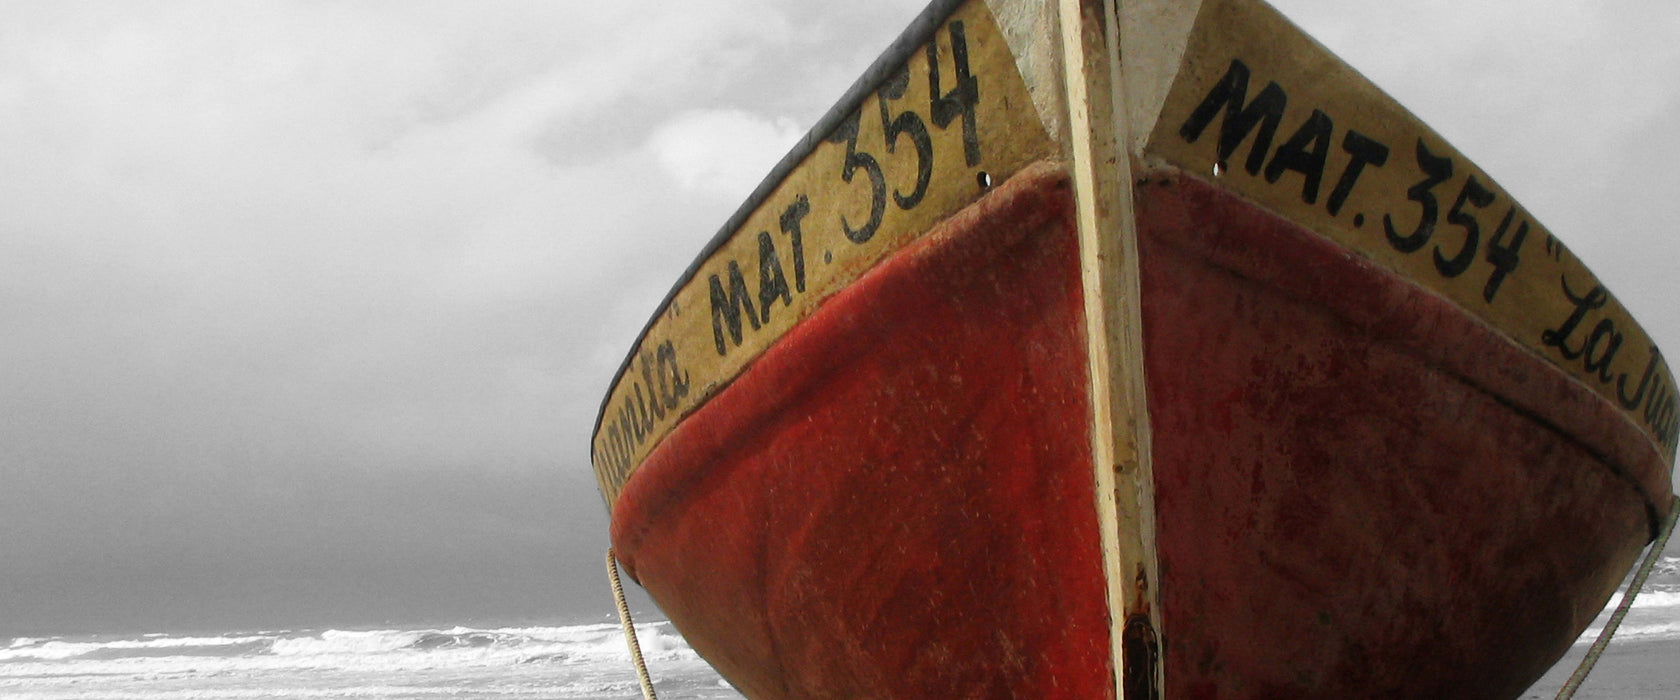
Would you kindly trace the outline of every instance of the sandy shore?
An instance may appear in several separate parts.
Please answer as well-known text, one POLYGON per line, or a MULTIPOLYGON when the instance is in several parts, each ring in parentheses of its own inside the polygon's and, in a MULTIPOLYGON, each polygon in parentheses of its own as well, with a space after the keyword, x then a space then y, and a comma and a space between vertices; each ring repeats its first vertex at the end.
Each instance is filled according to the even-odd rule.
MULTIPOLYGON (((1583 700, 1675 700, 1680 694, 1680 640, 1639 640, 1617 639, 1610 646, 1574 697, 1583 700)), ((1573 672, 1587 649, 1587 645, 1576 645, 1548 674, 1521 696, 1525 700, 1551 700, 1573 672)))

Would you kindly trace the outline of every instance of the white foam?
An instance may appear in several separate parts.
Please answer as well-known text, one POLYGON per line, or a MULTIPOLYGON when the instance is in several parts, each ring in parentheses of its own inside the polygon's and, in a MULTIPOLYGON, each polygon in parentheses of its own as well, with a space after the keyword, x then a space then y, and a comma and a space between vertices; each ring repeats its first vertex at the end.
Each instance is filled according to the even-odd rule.
MULTIPOLYGON (((1680 591, 1664 590, 1646 590, 1641 592, 1634 598, 1632 610, 1638 610, 1652 608, 1667 608, 1680 606, 1680 591)), ((1613 610, 1619 606, 1625 594, 1623 591, 1618 591, 1605 606, 1605 610, 1613 610)))
MULTIPOLYGON (((486 698, 590 699, 633 695, 635 683, 625 638, 617 623, 575 626, 303 631, 192 637, 146 635, 120 639, 68 638, 19 638, 0 648, 0 697, 11 700, 201 700, 205 698, 327 698, 459 696, 465 679, 486 698)), ((662 678, 715 678, 715 674, 666 621, 637 624, 637 635, 650 664, 662 678)))
POLYGON ((271 646, 271 654, 283 657, 323 656, 341 654, 358 654, 363 655, 396 651, 413 645, 423 632, 419 631, 385 630, 361 631, 327 630, 316 636, 298 637, 277 639, 271 646))
MULTIPOLYGON (((1616 638, 1637 640, 1680 639, 1680 590, 1675 590, 1671 583, 1640 592, 1633 602, 1626 617, 1617 629, 1616 638)), ((1606 604, 1604 608, 1589 627, 1577 640, 1575 644, 1590 644, 1595 640, 1616 609, 1620 606, 1626 591, 1618 591, 1606 604)))
POLYGON ((6 649, 0 651, 0 662, 20 659, 63 660, 105 650, 157 650, 195 647, 202 648, 229 647, 265 641, 270 638, 257 636, 235 637, 158 637, 149 635, 140 639, 76 642, 58 640, 22 639, 15 641, 6 649))
MULTIPOLYGON (((302 670, 356 674, 406 673, 448 668, 526 668, 536 673, 547 665, 559 664, 575 670, 589 668, 620 670, 628 668, 629 650, 618 625, 594 624, 558 627, 454 628, 410 630, 334 630, 206 637, 162 637, 154 635, 115 640, 61 639, 17 640, 0 651, 0 695, 9 695, 6 680, 99 677, 155 678, 232 676, 302 670)), ((636 625, 643 653, 650 661, 699 665, 699 658, 666 621, 636 625)))
MULTIPOLYGON (((1632 624, 1625 622, 1617 628, 1615 639, 1651 640, 1680 638, 1680 620, 1647 624, 1632 624)), ((1592 644, 1603 630, 1602 624, 1595 624, 1582 633, 1575 644, 1592 644)))

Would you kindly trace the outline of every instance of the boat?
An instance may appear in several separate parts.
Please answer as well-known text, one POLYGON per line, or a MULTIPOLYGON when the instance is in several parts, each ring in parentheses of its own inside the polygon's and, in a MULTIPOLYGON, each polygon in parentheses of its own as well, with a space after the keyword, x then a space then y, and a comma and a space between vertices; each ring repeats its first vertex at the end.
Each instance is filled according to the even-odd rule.
POLYGON ((1488 173, 1261 0, 935 0, 728 219, 654 313, 611 383, 590 445, 617 561, 724 678, 751 698, 1516 698, 1566 652, 1672 517, 1677 392, 1667 359, 1600 280, 1488 173))

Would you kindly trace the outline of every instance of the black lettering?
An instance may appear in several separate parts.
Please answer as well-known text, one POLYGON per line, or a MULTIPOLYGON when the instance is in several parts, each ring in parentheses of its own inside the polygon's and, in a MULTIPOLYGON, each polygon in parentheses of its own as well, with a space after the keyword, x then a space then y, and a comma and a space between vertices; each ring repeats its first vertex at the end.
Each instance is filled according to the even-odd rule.
POLYGON ((743 314, 756 332, 760 327, 760 322, 754 309, 743 277, 738 266, 733 260, 726 265, 729 278, 729 288, 726 294, 721 278, 715 274, 709 276, 709 287, 715 347, 719 356, 726 355, 724 332, 726 326, 730 338, 737 347, 742 343, 742 320, 743 314))
POLYGON ((600 437, 592 444, 591 453, 594 462, 623 479, 626 475, 637 448, 653 436, 655 427, 675 409, 689 392, 690 382, 687 372, 679 368, 675 346, 667 339, 650 351, 642 351, 632 360, 641 366, 630 370, 621 389, 623 397, 604 418, 600 437))
POLYGON ((619 454, 620 451, 624 450, 622 436, 616 423, 608 424, 607 431, 607 441, 610 457, 615 462, 621 461, 619 454))
POLYGON ((791 236, 793 262, 794 266, 795 289, 802 294, 806 289, 806 278, 805 261, 803 253, 801 221, 810 211, 809 199, 801 193, 784 211, 780 217, 780 229, 791 236))
POLYGON ((1434 262, 1439 273, 1444 277, 1453 278, 1463 273, 1473 263, 1480 244, 1479 224, 1472 214, 1464 210, 1466 202, 1478 208, 1487 207, 1497 196, 1481 184, 1475 176, 1471 174, 1466 181, 1447 216, 1448 223, 1461 227, 1465 232, 1465 241, 1458 253, 1451 259, 1444 257, 1438 244, 1433 252, 1434 262))
POLYGON ((1672 436, 1674 432, 1671 423, 1675 418, 1675 400, 1671 388, 1665 383, 1659 382, 1653 390, 1645 407, 1644 416, 1647 424, 1661 431, 1666 428, 1668 436, 1672 436))
POLYGON ((780 262, 775 249, 772 238, 768 232, 761 231, 758 235, 759 253, 759 280, 760 284, 759 297, 761 319, 765 324, 770 321, 771 307, 778 298, 787 306, 792 306, 792 297, 780 262))
POLYGON ((1529 225, 1526 221, 1519 223, 1508 244, 1503 241, 1516 213, 1516 207, 1513 205, 1488 243, 1487 261, 1494 266, 1494 270, 1490 275, 1483 291, 1484 300, 1491 304, 1505 277, 1515 270, 1520 261, 1519 252, 1527 237, 1529 225))
POLYGON ((1275 184, 1286 170, 1301 172, 1305 177, 1302 190, 1302 202, 1309 204, 1315 203, 1331 146, 1333 130, 1333 123, 1330 117, 1322 111, 1315 109, 1306 121, 1276 152, 1265 170, 1265 180, 1275 184))
POLYGON ((662 397, 667 409, 675 409, 682 398, 687 396, 689 389, 689 374, 678 366, 676 353, 672 341, 668 340, 660 344, 656 350, 656 356, 659 367, 660 384, 662 397))
POLYGON ((651 435, 655 424, 653 415, 649 408, 642 384, 633 382, 634 398, 632 416, 637 422, 638 434, 645 437, 651 435))
POLYGON ((628 431, 626 426, 620 424, 616 426, 616 431, 619 437, 621 453, 621 467, 627 470, 630 463, 633 459, 636 445, 633 441, 633 437, 628 431))
POLYGON ((640 421, 636 420, 634 408, 627 395, 625 404, 621 407, 619 419, 622 433, 628 436, 633 436, 635 445, 639 445, 645 442, 646 434, 640 421))
POLYGON ((641 386, 647 386, 648 396, 647 404, 654 420, 662 420, 665 416, 665 408, 663 397, 664 390, 662 386, 656 393, 656 386, 663 384, 664 377, 660 375, 658 385, 655 380, 654 354, 643 350, 638 359, 642 377, 642 383, 638 388, 638 396, 641 386))
POLYGON ((603 441, 597 443, 593 454, 594 462, 614 472, 617 472, 617 465, 616 456, 612 454, 610 444, 603 441))
POLYGON ((1223 166, 1238 147, 1258 125, 1259 129, 1246 161, 1246 169, 1252 175, 1259 174, 1287 104, 1287 95, 1277 83, 1269 81, 1252 102, 1246 102, 1250 69, 1241 61, 1234 58, 1225 75, 1213 88, 1180 128, 1178 133, 1189 143, 1195 143, 1222 108, 1224 113, 1217 150, 1217 163, 1223 166))
POLYGON ((674 389, 671 384, 671 376, 665 368, 666 359, 664 355, 664 350, 669 344, 669 340, 656 348, 652 364, 653 366, 652 375, 657 378, 657 384, 649 384, 650 392, 656 395, 656 404, 660 407, 660 417, 663 418, 665 413, 675 407, 675 400, 674 389))
POLYGON ((871 239, 880 225, 885 211, 886 199, 886 187, 883 172, 877 160, 870 154, 857 150, 859 131, 859 114, 853 113, 836 130, 830 141, 847 143, 847 150, 841 173, 843 182, 852 182, 855 171, 861 167, 869 178, 871 201, 869 221, 860 228, 854 229, 845 216, 841 215, 842 230, 848 239, 855 243, 865 243, 871 239))
POLYGON ((937 35, 928 45, 926 51, 929 72, 930 116, 937 127, 944 129, 958 116, 962 117, 965 161, 970 168, 981 163, 977 129, 976 108, 980 99, 978 81, 970 71, 964 23, 960 21, 951 21, 947 28, 953 60, 956 84, 949 93, 941 93, 937 35))
POLYGON ((1333 216, 1338 215, 1367 164, 1381 168, 1385 164, 1389 154, 1389 148, 1384 144, 1368 137, 1355 130, 1349 130, 1343 139, 1342 149, 1352 157, 1327 200, 1327 210, 1333 216))
POLYGON ((908 87, 910 75, 906 63, 886 81, 878 91, 878 102, 887 153, 895 153, 899 136, 907 135, 916 149, 917 161, 917 178, 914 190, 908 195, 897 189, 893 192, 894 199, 900 209, 907 210, 916 206, 924 197, 931 181, 933 160, 933 145, 925 123, 914 111, 906 110, 895 117, 891 113, 889 100, 902 98, 908 87))
POLYGON ((1435 228, 1439 214, 1438 202, 1431 189, 1452 177, 1453 166, 1451 158, 1433 154, 1421 138, 1417 142, 1415 151, 1417 163, 1427 177, 1408 189, 1408 199, 1419 203, 1421 208, 1420 220, 1412 233, 1403 236, 1395 229, 1392 216, 1384 213, 1384 224, 1386 235, 1392 247, 1399 252, 1410 253, 1422 248, 1429 240, 1435 228))
POLYGON ((1580 349, 1571 349, 1568 345, 1568 340, 1588 312, 1603 307, 1608 300, 1608 296, 1602 286, 1596 286, 1585 295, 1577 295, 1572 292, 1565 277, 1562 281, 1563 293, 1577 306, 1570 316, 1558 328, 1545 331, 1541 334, 1542 345, 1554 347, 1567 359, 1579 359, 1587 349, 1585 342, 1580 349))
POLYGON ((1601 382, 1608 383, 1612 380, 1611 365, 1623 341, 1623 335, 1616 330, 1613 322, 1609 319, 1603 319, 1596 326, 1582 350, 1585 368, 1589 372, 1597 372, 1601 382), (1600 343, 1608 338, 1608 345, 1599 353, 1600 343))

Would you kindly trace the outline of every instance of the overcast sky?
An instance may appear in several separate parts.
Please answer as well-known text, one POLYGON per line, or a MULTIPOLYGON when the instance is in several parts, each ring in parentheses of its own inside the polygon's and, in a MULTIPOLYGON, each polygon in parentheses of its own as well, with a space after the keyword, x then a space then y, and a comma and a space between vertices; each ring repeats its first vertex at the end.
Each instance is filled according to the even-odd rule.
MULTIPOLYGON (((922 7, 916 0, 700 2, 382 3, 367 2, 161 3, 8 2, 0 6, 0 427, 0 634, 598 618, 611 612, 601 565, 607 518, 589 471, 587 437, 607 381, 666 288, 763 174, 922 7)), ((1280 0, 1278 6, 1474 158, 1587 261, 1666 349, 1680 348, 1679 238, 1680 8, 1671 1, 1280 0)))

